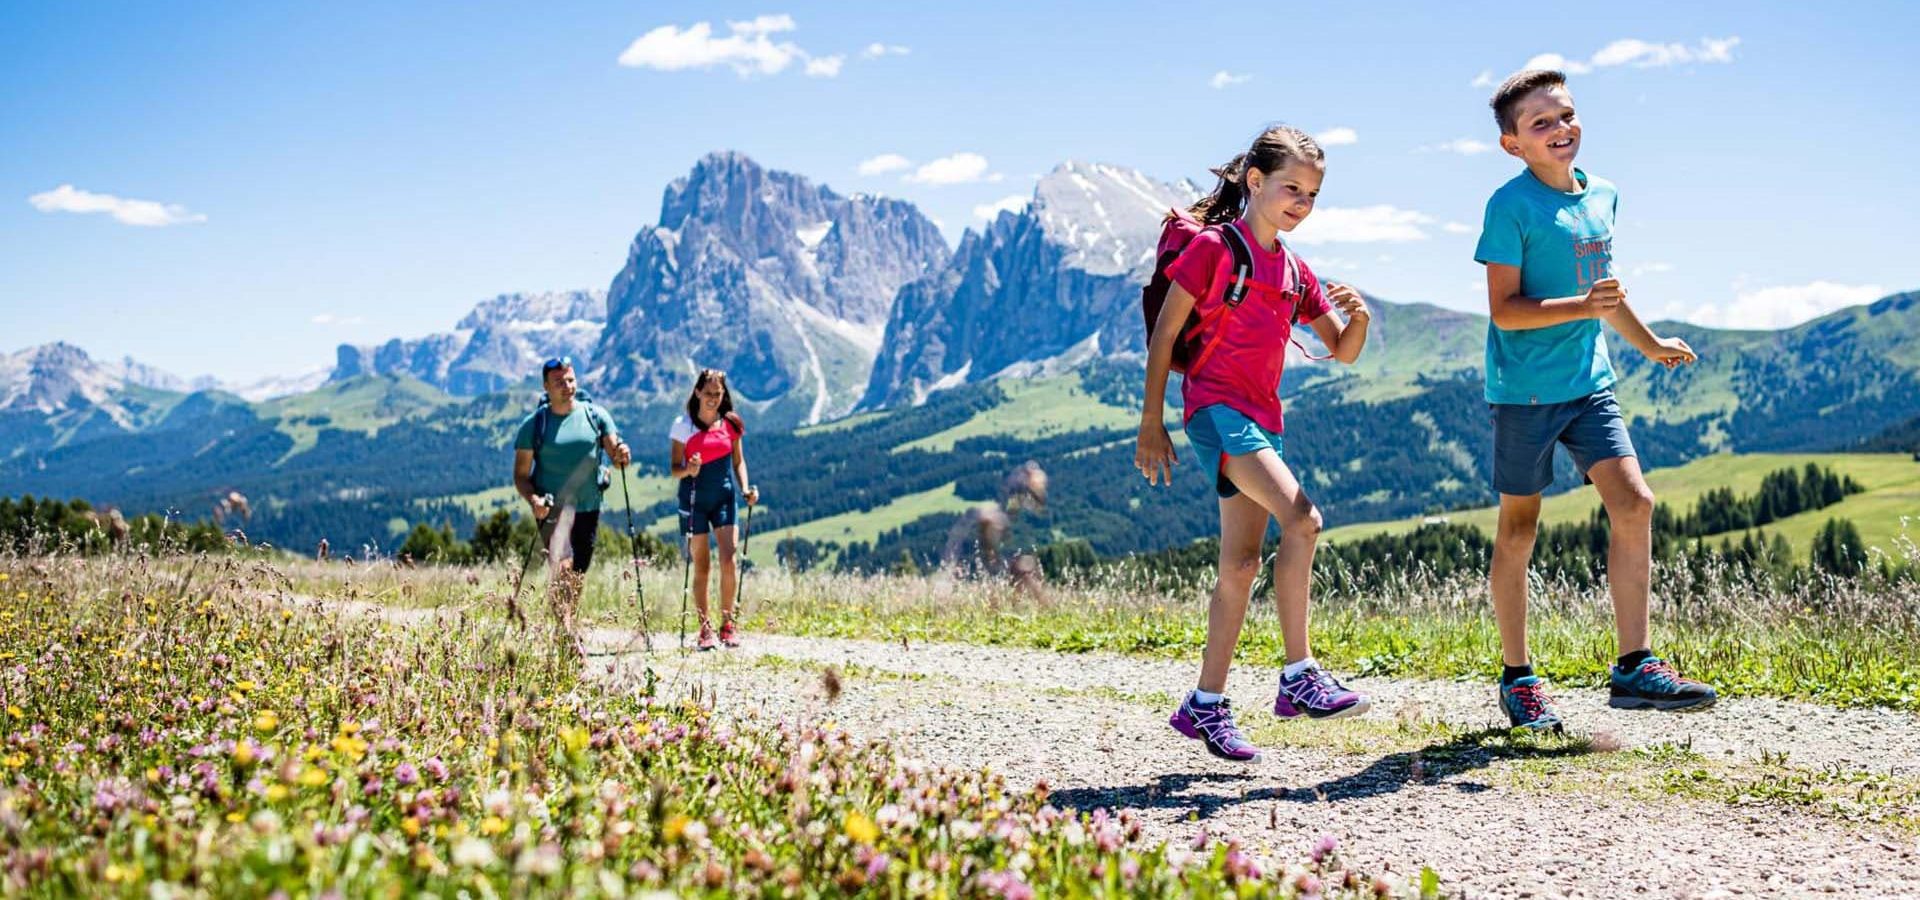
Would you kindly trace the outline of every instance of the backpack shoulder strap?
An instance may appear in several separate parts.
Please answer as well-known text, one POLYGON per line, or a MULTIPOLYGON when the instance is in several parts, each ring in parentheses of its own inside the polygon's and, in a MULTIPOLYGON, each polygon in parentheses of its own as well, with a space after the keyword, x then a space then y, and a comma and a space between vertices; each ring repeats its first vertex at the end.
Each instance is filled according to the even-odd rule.
POLYGON ((1254 263, 1252 253, 1239 229, 1231 222, 1213 226, 1220 231, 1232 257, 1233 270, 1222 301, 1229 307, 1237 307, 1244 299, 1249 289, 1254 269, 1254 263))
POLYGON ((533 417, 532 451, 535 455, 535 461, 537 466, 538 456, 544 442, 544 432, 547 420, 548 406, 543 403, 537 409, 533 417))

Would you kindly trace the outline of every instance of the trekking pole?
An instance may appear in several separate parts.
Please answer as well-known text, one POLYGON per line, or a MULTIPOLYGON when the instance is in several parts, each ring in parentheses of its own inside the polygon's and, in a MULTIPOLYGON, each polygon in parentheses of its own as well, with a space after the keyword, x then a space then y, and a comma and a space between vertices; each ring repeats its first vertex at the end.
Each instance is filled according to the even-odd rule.
MULTIPOLYGON (((681 511, 680 527, 683 544, 683 587, 681 612, 679 622, 679 648, 684 654, 689 599, 691 554, 690 544, 692 511, 697 507, 697 480, 690 484, 688 506, 681 511)), ((697 461, 699 456, 695 454, 692 458, 697 461)))
MULTIPOLYGON (((739 568, 736 592, 735 613, 736 619, 744 619, 746 575, 750 561, 748 555, 752 531, 751 524, 752 513, 756 503, 748 503, 738 563, 739 568)), ((746 492, 750 494, 755 490, 749 485, 746 492)))
MULTIPOLYGON (((509 602, 508 609, 510 617, 524 627, 525 622, 524 617, 519 611, 517 603, 524 583, 524 579, 536 550, 543 542, 539 533, 539 524, 536 520, 534 539, 530 544, 515 582, 514 590, 509 602)), ((539 498, 551 509, 553 498, 550 493, 539 498)))
POLYGON ((621 483, 626 515, 627 534, 629 538, 635 582, 641 634, 646 650, 650 655, 653 649, 650 632, 650 611, 646 604, 637 537, 633 517, 626 467, 622 466, 621 471, 621 483))

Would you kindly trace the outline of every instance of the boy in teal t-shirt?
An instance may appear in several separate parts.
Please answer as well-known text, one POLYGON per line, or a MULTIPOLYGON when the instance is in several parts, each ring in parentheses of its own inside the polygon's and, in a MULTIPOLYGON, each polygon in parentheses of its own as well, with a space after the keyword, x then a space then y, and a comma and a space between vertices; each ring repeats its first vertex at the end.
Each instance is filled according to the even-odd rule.
POLYGON ((1649 640, 1652 494, 1644 479, 1612 389, 1616 381, 1600 320, 1605 320, 1634 348, 1667 367, 1695 362, 1695 354, 1684 340, 1653 335, 1626 303, 1627 292, 1614 275, 1611 250, 1617 195, 1613 185, 1574 166, 1583 130, 1561 72, 1529 69, 1508 77, 1491 99, 1503 150, 1525 162, 1527 169, 1495 191, 1488 203, 1475 261, 1485 264, 1491 316, 1486 351, 1486 396, 1494 415, 1493 485, 1501 499, 1490 581, 1504 659, 1499 698, 1513 726, 1557 730, 1562 721, 1532 669, 1527 641, 1527 573, 1544 489, 1551 483, 1554 445, 1563 444, 1602 497, 1612 527, 1607 572, 1621 654, 1610 672, 1610 705, 1619 708, 1702 709, 1716 701, 1712 687, 1682 677, 1651 651, 1649 640))

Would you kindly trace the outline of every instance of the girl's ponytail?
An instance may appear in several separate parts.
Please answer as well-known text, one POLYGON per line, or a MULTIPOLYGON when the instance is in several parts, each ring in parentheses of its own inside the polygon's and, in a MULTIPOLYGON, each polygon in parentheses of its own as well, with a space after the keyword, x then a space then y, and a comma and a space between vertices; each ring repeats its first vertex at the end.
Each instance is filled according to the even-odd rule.
POLYGON ((1249 150, 1237 155, 1226 163, 1209 171, 1219 179, 1214 191, 1191 206, 1188 212, 1206 225, 1230 222, 1241 214, 1247 198, 1245 183, 1248 168, 1256 168, 1265 173, 1276 171, 1294 159, 1302 159, 1318 164, 1324 162, 1324 152, 1312 137, 1299 129, 1284 125, 1275 125, 1265 130, 1253 143, 1249 150))
POLYGON ((1231 221, 1238 216, 1246 198, 1244 182, 1248 153, 1243 152, 1209 171, 1219 179, 1214 191, 1191 206, 1188 212, 1204 224, 1209 225, 1231 221))

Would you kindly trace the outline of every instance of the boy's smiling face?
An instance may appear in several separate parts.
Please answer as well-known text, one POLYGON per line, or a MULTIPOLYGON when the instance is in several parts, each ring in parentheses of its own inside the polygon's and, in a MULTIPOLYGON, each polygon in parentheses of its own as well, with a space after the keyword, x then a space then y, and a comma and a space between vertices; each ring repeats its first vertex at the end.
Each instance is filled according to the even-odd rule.
POLYGON ((1533 90, 1521 98, 1514 108, 1514 133, 1502 134, 1500 139, 1503 150, 1521 159, 1530 166, 1558 167, 1571 165, 1579 149, 1582 130, 1570 94, 1564 85, 1551 85, 1533 90))

